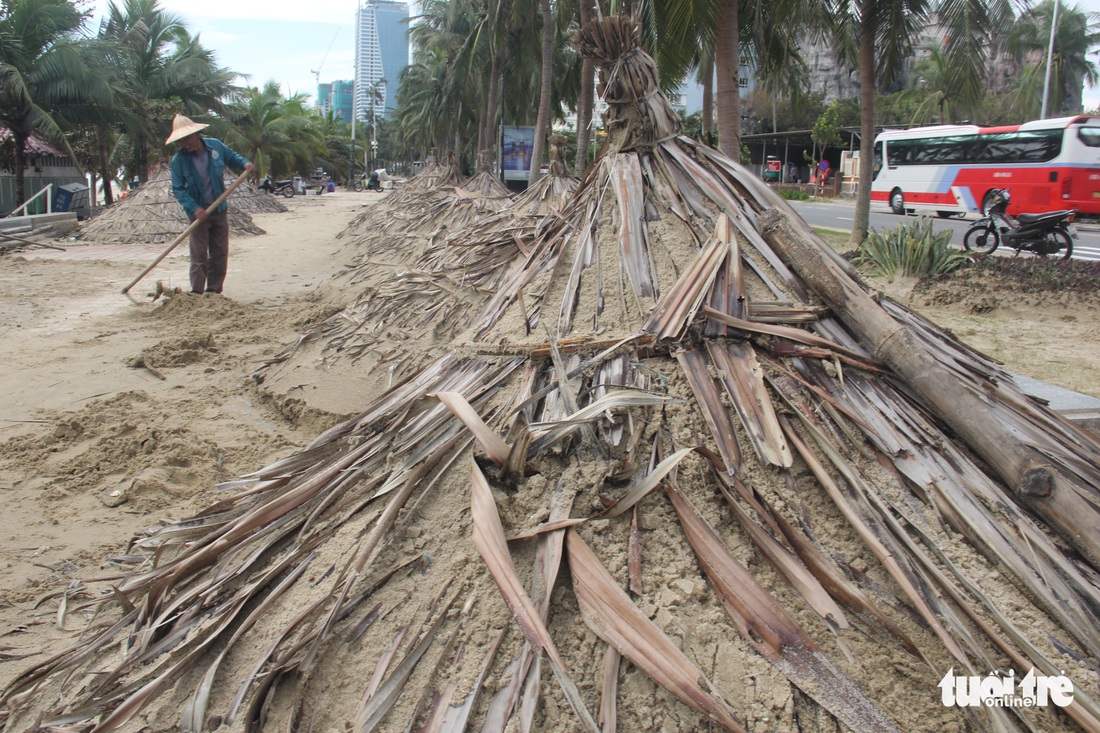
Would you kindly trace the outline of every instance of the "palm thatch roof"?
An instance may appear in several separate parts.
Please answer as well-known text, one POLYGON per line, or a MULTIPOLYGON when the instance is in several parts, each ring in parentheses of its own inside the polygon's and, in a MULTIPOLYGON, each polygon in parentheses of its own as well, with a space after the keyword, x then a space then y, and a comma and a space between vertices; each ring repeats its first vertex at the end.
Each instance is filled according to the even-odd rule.
MULTIPOLYGON (((173 241, 187 228, 189 221, 171 192, 170 174, 167 168, 162 168, 153 175, 148 182, 130 192, 126 197, 80 226, 77 238, 86 241, 125 244, 160 244, 173 241)), ((266 233, 253 222, 251 212, 282 212, 287 210, 284 205, 268 194, 245 182, 235 190, 228 200, 231 232, 236 235, 258 235, 266 233)))
MULTIPOLYGON (((438 346, 428 362, 302 450, 227 486, 238 491, 188 520, 167 523, 135 542, 131 571, 103 582, 96 623, 69 651, 27 670, 0 697, 12 729, 115 729, 149 705, 180 710, 182 728, 490 731, 707 730, 1096 730, 1100 619, 1098 503, 1100 443, 1025 395, 997 365, 900 305, 870 296, 852 269, 737 163, 681 135, 631 20, 614 15, 584 28, 579 47, 601 66, 601 94, 609 103, 609 148, 528 251, 500 263, 501 281, 468 330, 438 346), (1021 707, 943 705, 938 684, 947 675, 981 677, 1008 669, 1073 677, 1071 704, 1021 707)), ((390 366, 380 358, 361 361, 363 379, 390 366)), ((424 302, 392 303, 390 317, 420 311, 424 302)))

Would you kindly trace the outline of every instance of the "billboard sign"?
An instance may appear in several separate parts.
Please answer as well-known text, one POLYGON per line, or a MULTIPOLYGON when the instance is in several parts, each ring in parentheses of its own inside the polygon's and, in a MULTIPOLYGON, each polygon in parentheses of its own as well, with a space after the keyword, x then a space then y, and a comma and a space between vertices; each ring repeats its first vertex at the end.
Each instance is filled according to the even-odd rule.
POLYGON ((502 154, 502 167, 504 180, 528 180, 535 137, 535 128, 524 126, 503 126, 501 146, 502 154))

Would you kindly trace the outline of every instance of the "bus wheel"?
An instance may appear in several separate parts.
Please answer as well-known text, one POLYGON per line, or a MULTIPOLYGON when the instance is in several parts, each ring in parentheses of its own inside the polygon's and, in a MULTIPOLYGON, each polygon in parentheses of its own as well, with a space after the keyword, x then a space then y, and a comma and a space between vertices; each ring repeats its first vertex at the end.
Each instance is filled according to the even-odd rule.
POLYGON ((890 206, 893 213, 900 215, 904 215, 905 213, 904 199, 903 194, 900 189, 896 189, 891 193, 890 200, 890 206))

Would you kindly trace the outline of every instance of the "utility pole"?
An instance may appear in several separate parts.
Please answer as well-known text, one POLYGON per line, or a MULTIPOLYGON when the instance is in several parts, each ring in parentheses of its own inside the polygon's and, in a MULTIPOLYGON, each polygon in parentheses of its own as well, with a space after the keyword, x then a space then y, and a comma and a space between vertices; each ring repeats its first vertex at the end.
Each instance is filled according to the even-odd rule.
POLYGON ((1048 111, 1049 90, 1052 72, 1053 56, 1054 45, 1059 12, 1060 0, 1055 0, 1053 15, 1048 48, 1047 61, 1040 119, 1046 119, 1048 111))

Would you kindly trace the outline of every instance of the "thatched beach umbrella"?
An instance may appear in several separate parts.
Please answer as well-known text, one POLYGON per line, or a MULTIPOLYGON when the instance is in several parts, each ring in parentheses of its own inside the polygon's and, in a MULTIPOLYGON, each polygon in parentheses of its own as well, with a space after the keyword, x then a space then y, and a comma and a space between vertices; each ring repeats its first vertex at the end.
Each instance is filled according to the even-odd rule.
MULTIPOLYGON (((405 730, 825 730, 1097 730, 1095 669, 1100 652, 1096 511, 1100 448, 1096 440, 1025 396, 996 365, 901 306, 870 297, 852 271, 741 166, 681 135, 630 19, 611 16, 583 29, 580 48, 600 64, 610 144, 575 196, 510 270, 469 330, 440 348, 429 362, 303 450, 234 483, 238 491, 190 520, 168 523, 136 543, 151 559, 106 586, 97 623, 72 649, 25 671, 0 699, 13 725, 121 727, 146 705, 182 710, 182 729, 405 730), (1069 705, 994 707, 942 703, 943 680, 1000 679, 1006 669, 1074 679, 1069 705), (1002 453, 972 434, 980 427, 1004 442, 1002 453)), ((363 362, 364 381, 388 365, 363 362)))
MULTIPOLYGON (((161 168, 143 185, 129 192, 126 197, 82 225, 77 234, 79 240, 107 243, 132 244, 160 244, 173 241, 187 228, 189 221, 171 191, 170 173, 167 168, 161 168)), ((235 235, 258 235, 266 233, 254 223, 250 213, 287 211, 285 207, 269 195, 246 183, 238 187, 229 198, 229 219, 231 230, 235 235)))

